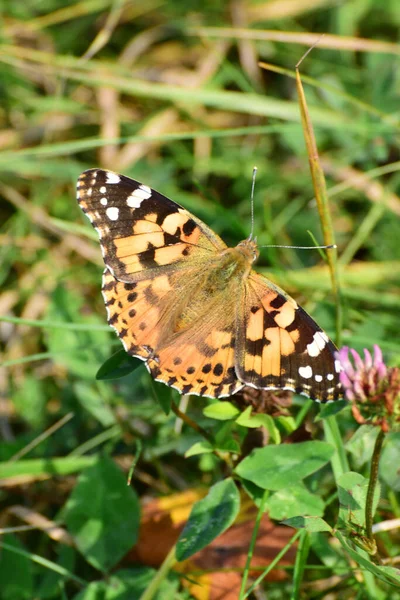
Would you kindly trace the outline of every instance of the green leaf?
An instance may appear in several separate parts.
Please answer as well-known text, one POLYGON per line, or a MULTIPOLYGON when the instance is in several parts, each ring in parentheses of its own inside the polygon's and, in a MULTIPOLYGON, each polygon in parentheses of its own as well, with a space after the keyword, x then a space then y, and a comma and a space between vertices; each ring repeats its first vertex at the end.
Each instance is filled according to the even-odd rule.
POLYGON ((255 450, 236 467, 235 472, 240 476, 251 481, 263 489, 276 490, 292 486, 325 465, 330 459, 334 452, 334 448, 325 442, 316 441, 293 444, 288 444, 277 446, 268 446, 255 450))
POLYGON ((276 426, 274 420, 270 415, 264 414, 259 414, 251 415, 252 407, 248 406, 244 412, 240 414, 236 421, 238 425, 249 428, 256 428, 263 427, 269 432, 271 440, 275 443, 279 444, 281 440, 280 432, 276 426))
POLYGON ((276 418, 276 420, 277 424, 289 435, 294 431, 297 429, 298 425, 296 424, 296 420, 291 416, 285 416, 283 415, 276 418))
POLYGON ((232 478, 228 478, 211 487, 206 497, 196 503, 193 507, 187 523, 178 540, 176 548, 176 556, 177 560, 181 561, 186 559, 205 547, 228 528, 229 528, 236 518, 240 507, 240 496, 237 488, 232 478))
POLYGON ((338 401, 325 403, 320 405, 320 409, 319 413, 314 420, 316 422, 332 416, 336 415, 343 410, 349 406, 349 403, 345 400, 336 400, 338 401))
POLYGON ((336 536, 345 550, 350 556, 353 559, 364 569, 370 572, 381 580, 398 588, 400 585, 400 569, 393 567, 377 565, 369 560, 364 553, 362 553, 357 547, 353 547, 343 535, 338 531, 336 531, 336 536))
POLYGON ((106 457, 101 459, 81 473, 65 507, 64 517, 69 531, 74 537, 78 548, 89 563, 99 570, 106 571, 116 564, 136 542, 138 534, 140 507, 138 499, 133 489, 127 486, 125 477, 113 461, 106 457))
POLYGON ((241 449, 239 444, 233 436, 233 431, 236 427, 235 422, 231 420, 227 420, 222 423, 218 428, 215 434, 214 439, 214 449, 224 452, 227 452, 240 454, 241 449))
POLYGON ((204 408, 203 413, 206 417, 218 420, 228 420, 235 419, 241 412, 231 403, 227 401, 219 401, 208 406, 204 408))
POLYGON ((306 529, 309 533, 320 532, 325 532, 327 531, 332 533, 332 529, 328 523, 320 517, 310 516, 296 516, 282 521, 283 524, 297 529, 306 529))
POLYGON ((191 456, 193 456, 208 453, 212 453, 213 451, 213 446, 207 441, 201 441, 194 444, 185 452, 184 456, 187 458, 191 456))
MULTIPOLYGON (((139 600, 142 595, 154 578, 156 572, 153 568, 139 567, 130 569, 122 569, 114 573, 105 581, 96 581, 91 583, 83 590, 74 596, 73 600, 139 600)), ((152 596, 153 600, 165 600, 168 598, 175 598, 179 582, 176 577, 172 581, 165 579, 161 582, 154 596, 152 596)))
POLYGON ((96 374, 96 380, 112 380, 124 377, 130 374, 138 368, 143 365, 143 361, 137 358, 130 356, 124 349, 120 349, 105 361, 98 370, 96 374))
POLYGON ((179 404, 179 400, 177 397, 181 398, 177 391, 165 385, 155 382, 153 378, 149 376, 149 382, 151 390, 155 400, 159 403, 161 408, 166 415, 170 414, 172 401, 176 403, 174 404, 179 404))
POLYGON ((343 554, 337 546, 331 543, 330 536, 326 536, 326 532, 315 532, 310 535, 311 546, 314 553, 325 567, 336 569, 346 569, 348 565, 347 559, 344 553, 343 554))
POLYGON ((251 428, 256 428, 260 426, 260 425, 255 424, 252 419, 252 408, 253 407, 249 406, 241 413, 240 413, 236 420, 236 423, 244 427, 251 428))
POLYGON ((270 496, 268 500, 269 514, 272 519, 279 520, 287 519, 298 515, 317 516, 322 516, 324 512, 324 501, 318 496, 309 492, 303 485, 296 486, 279 490, 270 496))
POLYGON ((268 503, 264 500, 266 500, 265 495, 266 494, 265 490, 259 487, 253 483, 248 480, 243 479, 242 484, 243 489, 249 496, 253 501, 257 508, 260 508, 262 502, 263 503, 265 511, 269 510, 268 509, 268 503))
POLYGON ((215 443, 215 449, 222 452, 228 452, 234 454, 240 454, 241 449, 239 443, 234 439, 225 439, 219 443, 215 443))
POLYGON ((371 425, 362 425, 361 427, 357 428, 355 432, 345 445, 345 449, 352 455, 352 466, 357 470, 366 464, 371 459, 376 438, 378 434, 378 428, 371 425))
MULTIPOLYGON (((24 555, 15 553, 10 550, 5 548, 1 548, 1 541, 0 543, 0 550, 1 596, 2 600, 29 600, 34 597, 33 588, 32 562, 24 555)), ((22 550, 23 546, 17 538, 9 534, 5 534, 1 539, 5 543, 16 548, 16 550, 22 550)))
MULTIPOLYGON (((347 472, 338 478, 338 494, 340 505, 338 523, 340 527, 365 527, 365 508, 368 485, 369 481, 360 474, 355 472, 347 472)), ((375 491, 373 511, 375 511, 380 497, 380 487, 378 483, 375 491)))

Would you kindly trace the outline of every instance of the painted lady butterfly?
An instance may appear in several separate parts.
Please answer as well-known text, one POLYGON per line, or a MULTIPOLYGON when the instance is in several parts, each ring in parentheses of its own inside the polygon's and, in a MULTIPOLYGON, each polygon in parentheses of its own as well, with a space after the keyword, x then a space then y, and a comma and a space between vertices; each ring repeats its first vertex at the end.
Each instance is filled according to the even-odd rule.
POLYGON ((243 241, 233 248, 228 248, 220 238, 202 222, 179 205, 147 186, 121 175, 98 169, 93 169, 80 174, 77 185, 78 202, 99 234, 105 265, 102 288, 110 325, 115 329, 128 353, 145 361, 152 376, 183 393, 219 398, 233 395, 245 385, 260 389, 287 389, 323 402, 336 399, 340 396, 339 365, 334 356, 335 346, 313 320, 289 295, 251 268, 258 255, 257 243, 251 239, 243 241))

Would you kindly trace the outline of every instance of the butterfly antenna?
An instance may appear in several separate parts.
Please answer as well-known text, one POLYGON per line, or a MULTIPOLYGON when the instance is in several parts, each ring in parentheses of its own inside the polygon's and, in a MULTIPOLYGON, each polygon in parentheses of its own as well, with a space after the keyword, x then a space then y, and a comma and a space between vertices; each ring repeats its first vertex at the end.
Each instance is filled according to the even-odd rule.
POLYGON ((249 238, 249 240, 252 240, 254 232, 254 193, 257 170, 257 168, 255 165, 253 168, 252 182, 251 195, 251 230, 249 238))
POLYGON ((259 246, 259 248, 273 248, 294 249, 308 250, 319 249, 333 249, 337 248, 337 247, 336 243, 332 245, 323 245, 307 246, 303 246, 281 245, 267 245, 259 246))

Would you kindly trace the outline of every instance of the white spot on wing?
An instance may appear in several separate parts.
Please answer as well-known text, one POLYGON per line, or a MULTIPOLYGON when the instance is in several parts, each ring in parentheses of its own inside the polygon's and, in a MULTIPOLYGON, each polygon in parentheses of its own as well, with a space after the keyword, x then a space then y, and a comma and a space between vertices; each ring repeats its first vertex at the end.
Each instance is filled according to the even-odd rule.
POLYGON ((106 186, 101 186, 100 189, 100 193, 105 194, 106 192, 106 186))
POLYGON ((323 378, 321 375, 315 375, 315 381, 320 382, 322 382, 323 378))
POLYGON ((115 221, 118 219, 119 215, 119 209, 116 207, 109 207, 106 209, 106 213, 109 219, 115 221))
POLYGON ((127 199, 126 201, 127 205, 131 208, 139 208, 143 200, 143 199, 138 197, 134 194, 131 194, 127 199))
POLYGON ((311 343, 307 345, 307 351, 310 357, 316 357, 319 355, 320 351, 320 349, 317 343, 314 338, 314 341, 311 343))
POLYGON ((110 184, 116 184, 120 182, 120 177, 118 174, 108 171, 106 174, 106 182, 110 184))
POLYGON ((147 186, 141 185, 136 189, 134 190, 130 196, 126 200, 128 206, 132 208, 139 208, 143 200, 145 200, 151 197, 151 189, 147 186))
POLYGON ((330 382, 331 381, 334 379, 334 375, 332 373, 328 373, 330 374, 327 374, 327 378, 330 382))
POLYGON ((341 365, 340 361, 336 359, 335 362, 335 369, 337 373, 340 373, 342 369, 341 370, 341 365))
POLYGON ((328 339, 326 335, 322 332, 317 331, 313 337, 313 342, 307 345, 307 349, 308 353, 311 357, 317 357, 325 346, 328 339))
POLYGON ((146 199, 150 197, 151 195, 151 189, 149 186, 142 184, 141 184, 139 188, 142 192, 144 194, 146 194, 146 196, 143 195, 144 198, 146 199))
POLYGON ((107 198, 104 197, 100 199, 100 203, 104 206, 107 206, 108 200, 107 202, 107 198))
POLYGON ((307 365, 309 366, 301 367, 299 367, 298 371, 300 376, 306 379, 307 379, 311 378, 313 373, 312 370, 311 366, 307 365))

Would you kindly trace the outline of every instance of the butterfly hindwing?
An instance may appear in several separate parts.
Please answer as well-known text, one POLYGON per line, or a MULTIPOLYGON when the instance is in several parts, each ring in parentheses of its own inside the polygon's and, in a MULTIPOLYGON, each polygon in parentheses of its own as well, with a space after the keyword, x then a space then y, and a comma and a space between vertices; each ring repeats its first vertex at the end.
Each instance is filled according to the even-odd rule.
POLYGON ((225 304, 217 300, 208 308, 200 292, 206 271, 200 269, 185 271, 186 277, 178 272, 160 274, 152 278, 130 283, 118 281, 107 268, 103 275, 103 295, 107 309, 109 324, 114 328, 128 353, 146 361, 147 368, 155 379, 175 388, 182 392, 212 397, 230 396, 244 385, 237 379, 235 368, 235 351, 236 319, 231 317, 235 315, 235 297, 232 289, 225 304), (193 297, 197 290, 198 304, 193 297))
POLYGON ((171 385, 182 392, 215 398, 230 396, 243 387, 243 383, 237 379, 235 364, 236 329, 234 316, 234 295, 230 294, 227 299, 225 304, 216 303, 200 314, 194 326, 185 326, 186 316, 184 312, 181 319, 183 328, 177 327, 175 332, 158 348, 156 354, 148 362, 148 368, 155 379, 171 385))
POLYGON ((173 315, 173 307, 176 306, 178 287, 174 287, 174 274, 161 274, 150 279, 140 280, 136 282, 122 282, 115 278, 108 268, 104 270, 102 291, 108 315, 108 322, 114 329, 121 340, 127 352, 132 355, 145 360, 150 357, 161 342, 168 328, 174 326, 171 322, 173 315))
POLYGON ((242 312, 239 321, 239 335, 240 343, 237 347, 236 370, 241 381, 256 388, 269 389, 289 389, 323 402, 337 399, 339 395, 339 379, 338 372, 339 366, 334 357, 335 346, 313 320, 293 299, 263 276, 252 271, 247 283, 242 312))
POLYGON ((99 236, 105 263, 111 273, 121 280, 128 282, 150 277, 167 268, 183 268, 188 265, 190 260, 200 262, 216 251, 226 247, 220 238, 194 216, 177 204, 149 187, 127 177, 99 169, 92 169, 80 174, 77 185, 77 195, 80 206, 90 219, 99 236))

